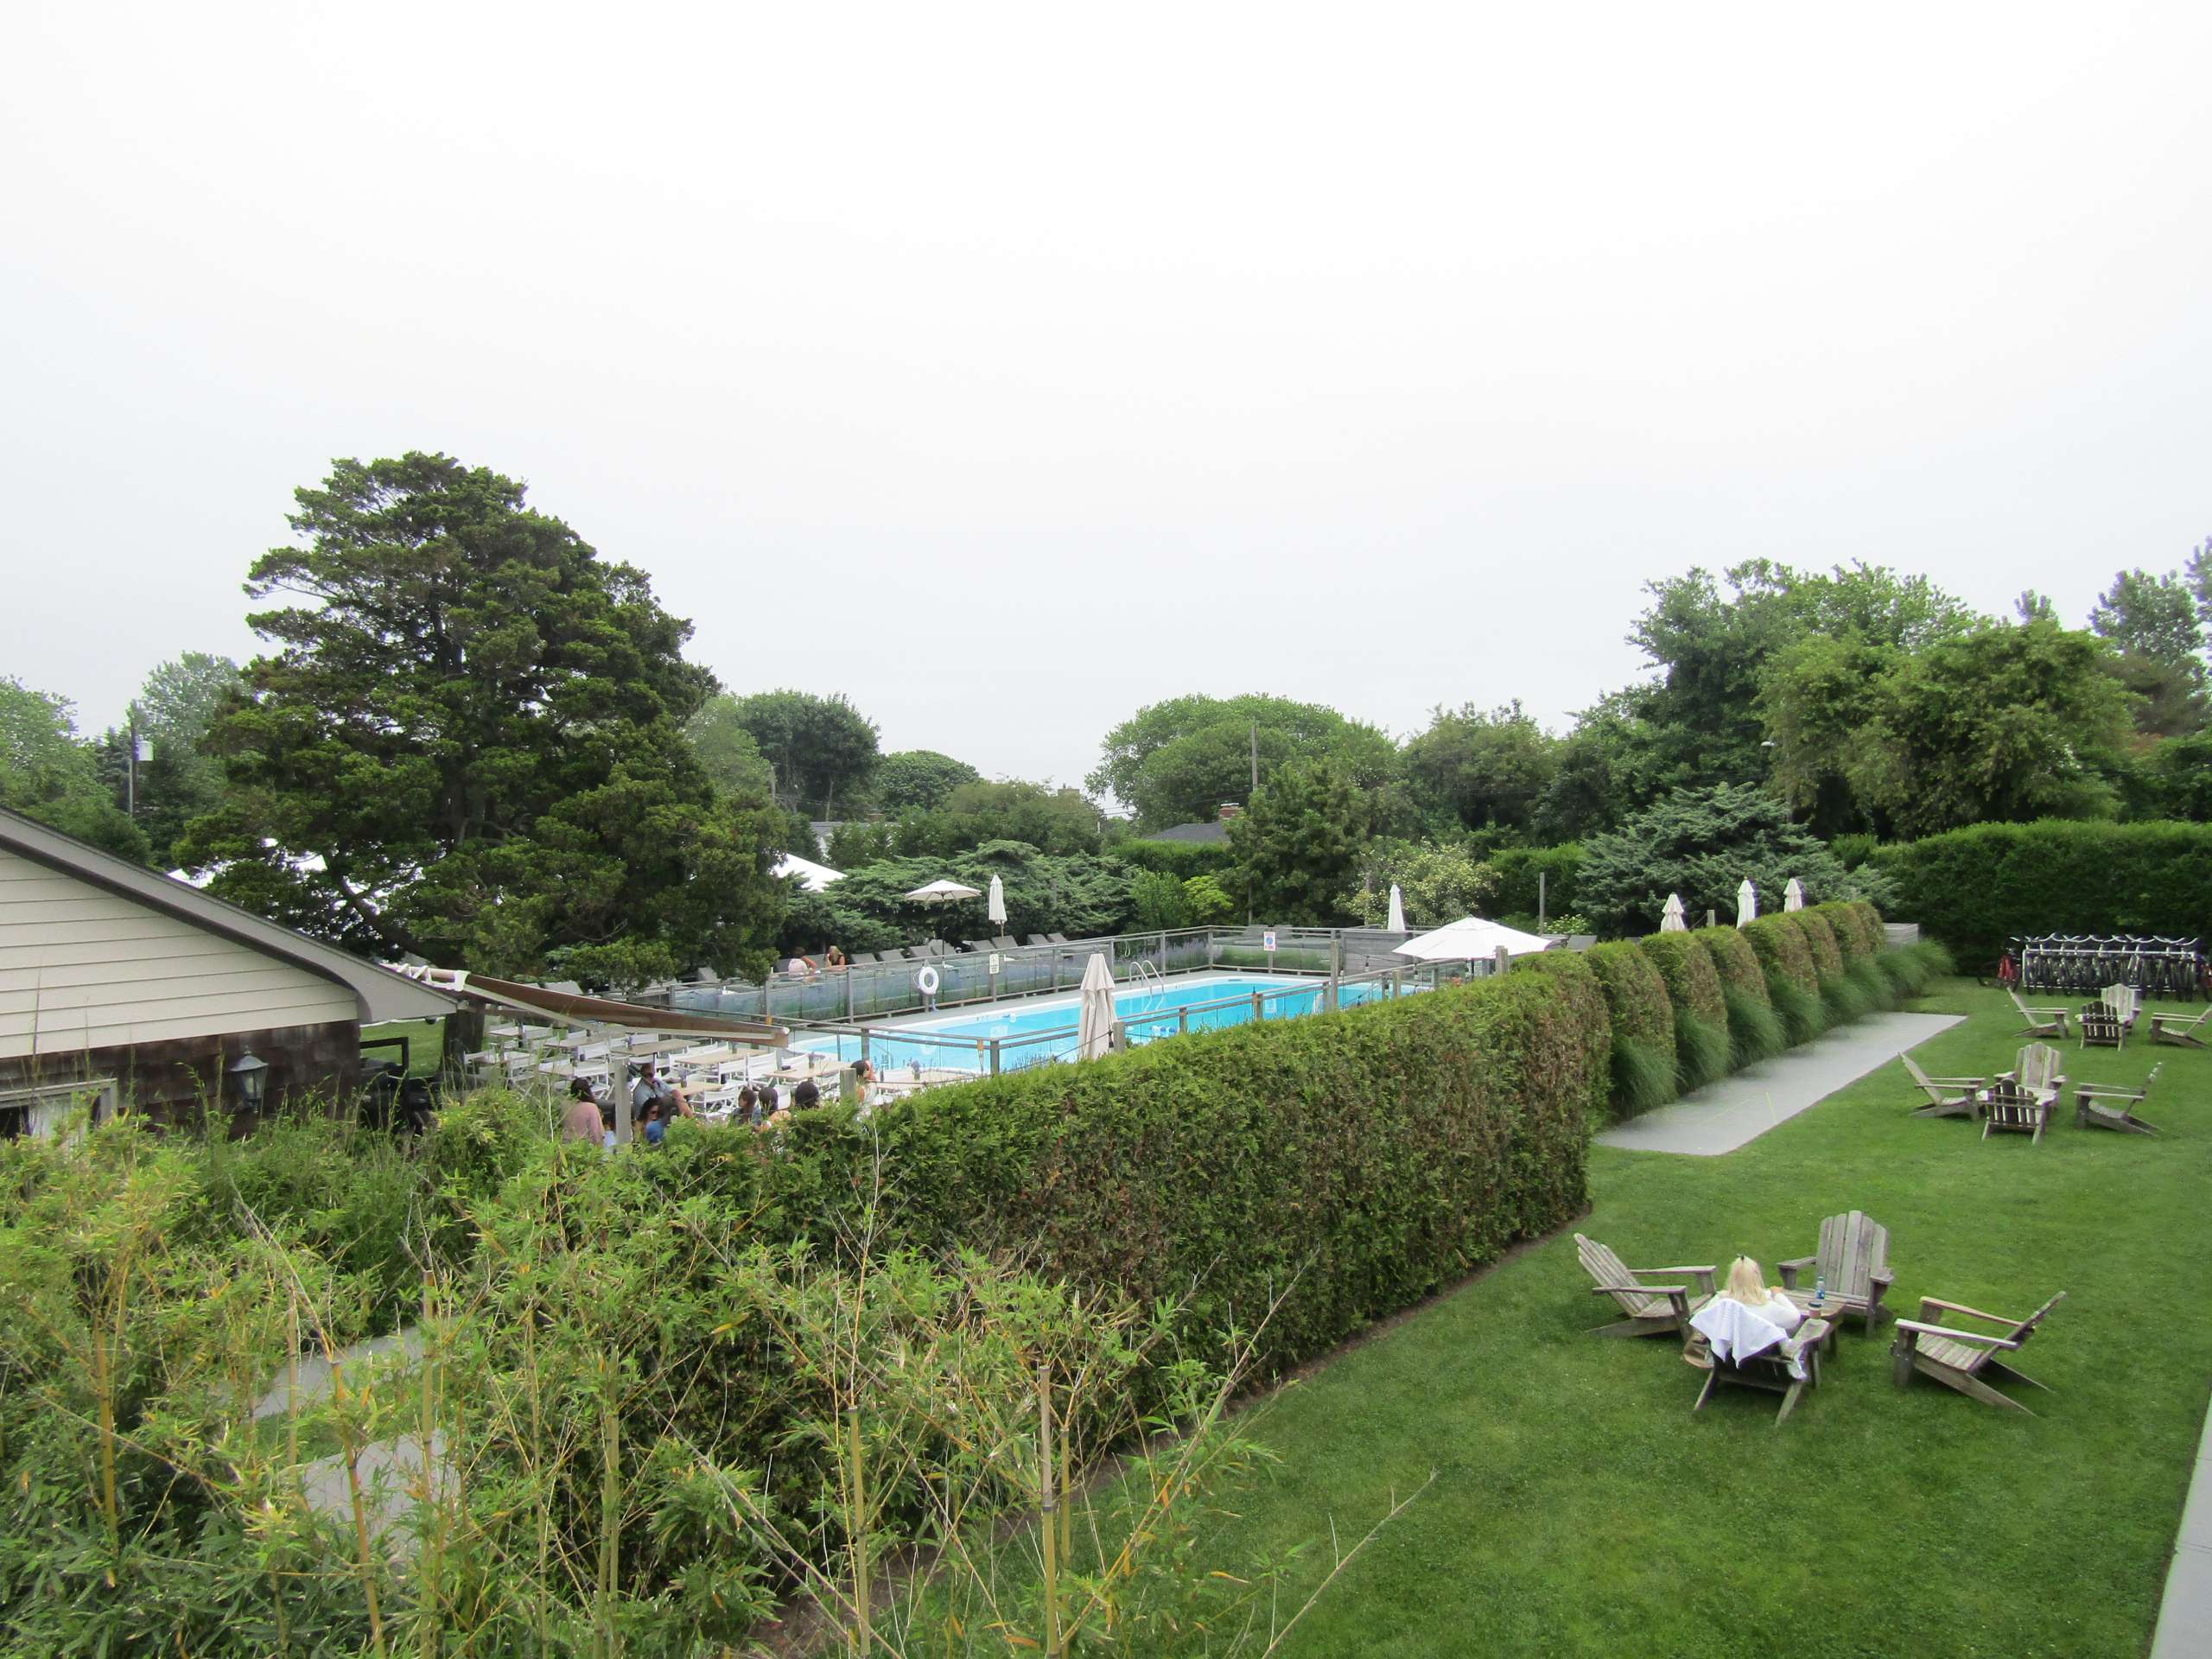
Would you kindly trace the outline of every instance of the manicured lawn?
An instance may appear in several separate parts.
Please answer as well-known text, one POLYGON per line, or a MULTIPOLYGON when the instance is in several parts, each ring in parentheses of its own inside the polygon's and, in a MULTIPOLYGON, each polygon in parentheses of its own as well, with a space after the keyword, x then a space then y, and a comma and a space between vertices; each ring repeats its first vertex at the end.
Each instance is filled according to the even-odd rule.
MULTIPOLYGON (((442 1022, 436 1020, 410 1020, 364 1027, 361 1033, 364 1042, 378 1039, 405 1037, 410 1042, 407 1072, 410 1076, 435 1078, 439 1074, 442 1058, 442 1022)), ((365 1051, 369 1059, 397 1061, 400 1056, 398 1049, 383 1047, 365 1051)))
MULTIPOLYGON (((1990 1409, 1924 1380, 1892 1386, 1887 1328, 1872 1341, 1848 1325, 1825 1380, 1776 1431, 1776 1396, 1730 1389, 1694 1418, 1700 1379, 1668 1339, 1605 1340, 1585 1333, 1611 1313, 1589 1290, 1568 1234, 1550 1240, 1275 1398, 1257 1432, 1281 1457, 1205 1565, 1228 1567, 1319 1540, 1293 1581, 1310 1586, 1325 1568, 1330 1518, 1347 1543, 1433 1468, 1440 1478, 1339 1580, 1287 1644, 1292 1655, 1617 1656, 1762 1651, 1801 1656, 2138 1656, 2152 1632, 2212 1375, 2212 1054, 2149 1045, 2147 1020, 2126 1052, 2065 1050, 2069 1077, 2133 1085, 2165 1063, 2145 1116, 2168 1131, 2159 1140, 2075 1129, 2070 1101, 2040 1146, 1961 1120, 1917 1120, 1903 1068, 1893 1062, 1734 1154, 1707 1159, 1592 1148, 1591 1234, 1634 1265, 1777 1259, 1810 1253, 1823 1215, 1860 1207, 1891 1229, 1893 1304, 1914 1318, 1923 1294, 2019 1317, 2068 1291, 2020 1363, 2056 1393, 2014 1388, 2037 1416, 1990 1409)), ((1978 1075, 2011 1067, 2018 1023, 2002 995, 1951 981, 1917 1007, 1972 1015, 1916 1052, 1931 1073, 1978 1075)))

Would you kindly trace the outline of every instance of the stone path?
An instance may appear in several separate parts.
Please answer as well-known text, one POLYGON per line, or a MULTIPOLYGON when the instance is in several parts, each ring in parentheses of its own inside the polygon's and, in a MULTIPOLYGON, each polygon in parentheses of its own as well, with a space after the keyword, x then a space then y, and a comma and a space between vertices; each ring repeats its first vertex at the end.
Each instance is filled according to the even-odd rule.
POLYGON ((2202 1438, 2150 1653, 2150 1659, 2198 1659, 2212 1651, 2212 1416, 2202 1438))
MULTIPOLYGON (((1891 1013, 1879 1014, 1840 1029, 1601 1134, 1599 1142, 1624 1148, 1710 1156, 1732 1151, 1933 1036, 1962 1021, 1962 1016, 1891 1013)), ((1911 1103, 1914 1097, 1900 1071, 1900 1106, 1911 1103)))

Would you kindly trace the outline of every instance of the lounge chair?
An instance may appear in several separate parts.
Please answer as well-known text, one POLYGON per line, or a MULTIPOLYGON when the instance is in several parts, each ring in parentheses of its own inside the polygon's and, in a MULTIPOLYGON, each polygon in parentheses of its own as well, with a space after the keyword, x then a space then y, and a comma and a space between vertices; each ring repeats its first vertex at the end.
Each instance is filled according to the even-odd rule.
POLYGON ((891 947, 884 950, 878 953, 878 960, 885 963, 901 963, 907 960, 907 949, 904 947, 891 947))
POLYGON ((1054 942, 1044 934, 1032 934, 1027 937, 1027 943, 1032 946, 1047 946, 1054 942))
POLYGON ((1821 1350, 1831 1339, 1831 1323, 1822 1319, 1808 1318, 1785 1343, 1745 1357, 1724 1362, 1713 1354, 1709 1341, 1700 1333, 1694 1334, 1684 1350, 1684 1361, 1707 1373, 1705 1382, 1693 1407, 1693 1413, 1700 1411, 1721 1386, 1730 1385, 1778 1393, 1783 1397, 1773 1426, 1778 1428, 1793 1410, 1806 1387, 1817 1384, 1821 1350))
POLYGON ((1611 1249, 1577 1233, 1578 1258, 1594 1282, 1592 1294, 1610 1295, 1625 1318, 1612 1324, 1592 1328, 1592 1334, 1624 1337, 1670 1334, 1687 1344, 1690 1337, 1689 1319, 1714 1294, 1716 1266, 1681 1267, 1637 1269, 1625 1267, 1611 1249), (1685 1283, 1645 1284, 1638 1281, 1644 1277, 1697 1280, 1699 1289, 1694 1296, 1685 1283))
POLYGON ((1020 948, 1019 942, 1014 936, 997 936, 989 942, 992 948, 1003 951, 1014 950, 1020 948))
MULTIPOLYGON (((1881 1304, 1895 1276, 1887 1267, 1887 1230, 1860 1211, 1853 1211, 1824 1218, 1815 1254, 1777 1264, 1785 1291, 1797 1292, 1800 1274, 1809 1267, 1823 1288, 1820 1316, 1835 1323, 1848 1313, 1864 1319, 1869 1337, 1882 1320, 1895 1315, 1881 1304)), ((1791 1296, 1802 1307, 1810 1305, 1808 1294, 1791 1296)))
POLYGON ((1972 1116, 1979 1106, 1980 1092, 1987 1087, 1989 1080, 1984 1077, 1933 1077, 1924 1072, 1909 1052, 1899 1057, 1903 1064, 1927 1101, 1911 1115, 1926 1117, 1972 1116))
POLYGON ((2201 1048, 2210 1046, 2201 1034, 2209 1018, 2212 1018, 2212 1008, 2207 1008, 2193 1017, 2171 1013, 2152 1013, 2151 1017, 2151 1038, 2153 1042, 2201 1048))
POLYGON ((1069 938, 1063 933, 1052 932, 1045 936, 1046 943, 1056 945, 1065 945, 1070 943, 1069 938))
POLYGON ((2126 1032, 2126 1022, 2101 999, 2082 1005, 2077 1020, 2078 1046, 2097 1046, 2124 1047, 2126 1032))
POLYGON ((1994 1080, 1984 1097, 1984 1141, 1995 1131, 2024 1132, 2031 1135, 2031 1144, 2038 1143, 2048 1123, 2055 1099, 2012 1080, 2001 1077, 1994 1080))
POLYGON ((2101 1128, 2143 1135, 2158 1135, 2157 1128, 2134 1115, 2128 1108, 2143 1104, 2161 1066, 2154 1066, 2139 1090, 2127 1090, 2088 1084, 2077 1085, 2075 1093, 2077 1128, 2101 1128))
POLYGON ((2007 991, 2024 1023, 2022 1034, 2040 1037, 2052 1037, 2063 1040, 2067 1034, 2068 1009, 2063 1007, 2031 1007, 2024 1003, 2016 991, 2007 991))
POLYGON ((1933 1298, 1922 1298, 1920 1320, 1900 1320, 1892 1349, 1895 1383, 1906 1388, 1916 1371, 1984 1403, 2025 1412, 2028 1408, 1996 1390, 1984 1379, 1993 1375, 2048 1389, 1996 1356, 2014 1353, 2031 1338, 2042 1321, 2066 1295, 2062 1291, 2025 1320, 2012 1320, 1933 1298), (2003 1327, 2003 1334, 1996 1336, 1931 1323, 1937 1310, 2003 1327))
POLYGON ((970 940, 963 942, 963 950, 970 954, 988 954, 994 947, 989 940, 970 940))
POLYGON ((873 965, 879 959, 874 952, 858 952, 848 957, 849 965, 873 965))
POLYGON ((2116 983, 2105 988, 2101 998, 2106 1006, 2132 1032, 2140 1010, 2141 1000, 2139 988, 2125 983, 2116 983))

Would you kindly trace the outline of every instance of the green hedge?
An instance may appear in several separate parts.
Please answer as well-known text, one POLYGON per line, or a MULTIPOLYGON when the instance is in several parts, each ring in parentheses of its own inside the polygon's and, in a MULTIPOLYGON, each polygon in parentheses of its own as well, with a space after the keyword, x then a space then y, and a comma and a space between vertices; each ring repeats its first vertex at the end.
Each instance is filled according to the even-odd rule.
POLYGON ((1554 918, 1573 913, 1581 852, 1580 844, 1570 842, 1548 848, 1513 848, 1494 853, 1485 861, 1496 874, 1499 885, 1488 913, 1502 916, 1510 914, 1537 915, 1539 902, 1539 874, 1543 874, 1543 901, 1547 916, 1554 918))
POLYGON ((1119 1286, 1141 1300, 1190 1294, 1201 1350, 1234 1326, 1251 1330, 1274 1296, 1286 1297, 1265 1333, 1263 1358, 1281 1366, 1317 1353, 1497 1256, 1515 1242, 1555 1230, 1586 1207, 1586 1116, 1602 1059, 1599 1002, 1547 977, 1510 974, 1337 1014, 1192 1034, 1083 1065, 1057 1065, 927 1091, 858 1127, 842 1111, 802 1115, 772 1178, 782 1211, 825 1244, 854 1222, 880 1174, 885 1244, 1014 1251, 1048 1279, 1119 1286))
POLYGON ((1880 957, 1889 947, 1885 919, 1879 909, 1872 901, 1864 899, 1852 902, 1847 907, 1858 918, 1869 957, 1880 957))
POLYGON ((1989 972, 2011 937, 2057 932, 2076 934, 2142 933, 2212 938, 2212 825, 2157 821, 2125 823, 2043 821, 2030 824, 1980 824, 1878 849, 1872 861, 1892 878, 1897 894, 1891 913, 1921 925, 1925 935, 1945 944, 1974 971, 1989 972))
POLYGON ((1754 949, 1738 929, 1728 925, 1693 930, 1689 936, 1703 944, 1725 988, 1738 988, 1764 1004, 1769 1000, 1764 969, 1754 949))
POLYGON ((1847 964, 1837 938, 1827 917, 1811 908, 1785 918, 1785 923, 1794 922, 1807 940, 1818 978, 1827 981, 1842 978, 1847 964))
POLYGON ((1870 945, 1866 931, 1865 918, 1855 903, 1833 902, 1811 907, 1811 912, 1820 915, 1829 925, 1847 969, 1855 963, 1878 953, 1878 944, 1870 945))
POLYGON ((1556 950, 1516 959, 1512 971, 1538 974, 1554 982, 1556 994, 1567 1001, 1576 1029, 1581 1034, 1585 1049, 1581 1062, 1591 1083, 1586 1103, 1587 1122, 1593 1129, 1610 1119, 1611 1021, 1603 990, 1595 971, 1581 954, 1556 950))
POLYGON ((1755 952, 1770 982, 1777 976, 1806 992, 1817 994, 1818 975, 1804 931, 1793 925, 1786 925, 1783 917, 1770 915, 1756 918, 1738 931, 1755 952))
POLYGON ((1691 932, 1660 932, 1633 941, 1659 971, 1674 1008, 1713 1024, 1726 1024, 1726 1009, 1719 971, 1703 941, 1691 932))
POLYGON ((1672 1007, 1658 970, 1631 941, 1614 941, 1594 946, 1581 955, 1593 971, 1605 996, 1611 1022, 1612 1062, 1612 1111, 1616 1117, 1629 1117, 1670 1101, 1677 1092, 1676 1035, 1672 1007))
POLYGON ((1192 842, 1162 841, 1139 837, 1122 841, 1103 849, 1105 855, 1134 867, 1168 874, 1180 880, 1224 871, 1232 867, 1234 860, 1227 842, 1192 842))

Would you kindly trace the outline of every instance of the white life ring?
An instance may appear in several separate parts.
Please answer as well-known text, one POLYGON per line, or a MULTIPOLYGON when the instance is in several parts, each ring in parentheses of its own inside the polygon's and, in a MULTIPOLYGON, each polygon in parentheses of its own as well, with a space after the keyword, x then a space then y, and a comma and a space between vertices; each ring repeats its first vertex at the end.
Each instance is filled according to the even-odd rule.
POLYGON ((941 978, 938 969, 934 965, 925 965, 916 976, 916 986, 925 995, 935 995, 940 988, 941 978))

